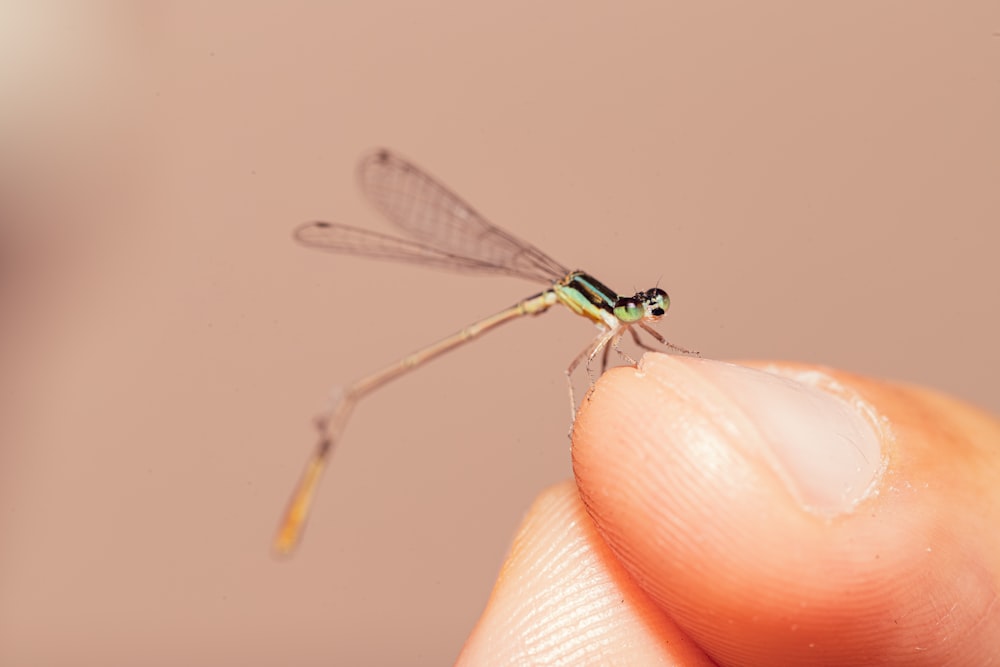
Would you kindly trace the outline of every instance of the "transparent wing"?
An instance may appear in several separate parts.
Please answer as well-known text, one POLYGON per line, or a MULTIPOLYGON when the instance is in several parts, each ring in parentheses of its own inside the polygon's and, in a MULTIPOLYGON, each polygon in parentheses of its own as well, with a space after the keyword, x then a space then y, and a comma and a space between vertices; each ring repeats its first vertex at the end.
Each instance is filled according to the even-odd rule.
POLYGON ((321 250, 424 265, 456 270, 510 274, 511 270, 507 266, 493 264, 472 258, 450 254, 438 248, 414 241, 337 223, 317 221, 301 224, 294 232, 295 239, 303 245, 321 250))
POLYGON ((431 176, 403 158, 383 149, 364 157, 358 166, 358 177, 362 190, 381 213, 419 242, 422 247, 431 247, 448 257, 462 257, 474 263, 478 270, 498 271, 498 267, 504 267, 504 273, 542 282, 554 282, 568 274, 569 270, 536 248, 493 225, 468 204, 431 176))

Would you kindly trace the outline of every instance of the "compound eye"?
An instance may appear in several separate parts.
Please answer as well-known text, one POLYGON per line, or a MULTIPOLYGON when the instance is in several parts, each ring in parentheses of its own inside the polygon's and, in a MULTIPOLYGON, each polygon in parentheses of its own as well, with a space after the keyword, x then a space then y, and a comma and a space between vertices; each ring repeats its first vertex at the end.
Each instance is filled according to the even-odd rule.
POLYGON ((647 291, 645 295, 645 302, 650 316, 658 318, 663 316, 669 307, 670 303, 668 294, 663 290, 659 288, 652 288, 647 291))
POLYGON ((635 297, 619 297, 616 302, 613 311, 614 315, 621 321, 625 323, 631 323, 641 320, 645 315, 646 310, 641 300, 635 297))

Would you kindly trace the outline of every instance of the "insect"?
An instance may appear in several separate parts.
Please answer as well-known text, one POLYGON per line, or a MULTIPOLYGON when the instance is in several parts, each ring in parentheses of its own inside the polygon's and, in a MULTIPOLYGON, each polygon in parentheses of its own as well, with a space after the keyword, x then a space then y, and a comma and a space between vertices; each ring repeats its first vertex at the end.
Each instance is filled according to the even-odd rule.
MULTIPOLYGON (((419 264, 466 272, 492 273, 523 278, 548 285, 543 291, 518 302, 351 384, 344 390, 338 402, 317 419, 319 439, 289 502, 273 546, 278 554, 290 554, 299 544, 322 472, 356 405, 365 397, 391 381, 513 319, 541 314, 557 303, 594 322, 601 331, 591 344, 574 358, 566 370, 567 379, 582 362, 589 364, 602 352, 602 369, 606 364, 609 349, 615 349, 630 365, 636 363, 618 347, 620 339, 627 331, 642 349, 654 349, 640 340, 637 327, 664 346, 683 353, 692 352, 670 343, 650 325, 664 316, 669 306, 668 294, 657 286, 630 296, 620 296, 587 273, 570 269, 490 222, 433 177, 400 156, 382 148, 366 156, 359 162, 358 175, 362 191, 381 213, 411 237, 402 238, 332 222, 308 222, 297 227, 293 235, 301 245, 331 252, 419 264)), ((571 412, 576 410, 570 381, 571 412)))

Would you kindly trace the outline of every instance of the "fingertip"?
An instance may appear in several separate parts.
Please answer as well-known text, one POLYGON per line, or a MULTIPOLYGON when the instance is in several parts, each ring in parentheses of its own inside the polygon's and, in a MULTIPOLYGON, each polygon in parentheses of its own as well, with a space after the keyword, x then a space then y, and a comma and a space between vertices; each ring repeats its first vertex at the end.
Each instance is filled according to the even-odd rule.
POLYGON ((633 664, 712 665, 707 658, 631 580, 597 535, 572 482, 567 482, 548 489, 536 500, 518 531, 488 603, 459 658, 458 665, 605 664, 633 664))
MULTIPOLYGON (((960 537, 946 532, 966 518, 944 497, 912 492, 912 476, 927 469, 929 448, 916 427, 906 421, 908 393, 902 388, 817 368, 771 366, 772 374, 713 361, 648 354, 638 369, 622 368, 604 375, 578 417, 573 440, 574 470, 582 497, 602 537, 644 591, 716 660, 728 664, 812 664, 823 661, 847 664, 871 655, 904 656, 923 640, 926 664, 948 654, 947 634, 995 631, 1000 620, 992 609, 997 571, 972 541, 983 542, 969 529, 960 537), (964 613, 944 612, 936 601, 956 596, 959 580, 964 613)), ((945 463, 950 486, 965 486, 977 473, 945 463)), ((977 522, 980 532, 988 527, 982 512, 977 522)))

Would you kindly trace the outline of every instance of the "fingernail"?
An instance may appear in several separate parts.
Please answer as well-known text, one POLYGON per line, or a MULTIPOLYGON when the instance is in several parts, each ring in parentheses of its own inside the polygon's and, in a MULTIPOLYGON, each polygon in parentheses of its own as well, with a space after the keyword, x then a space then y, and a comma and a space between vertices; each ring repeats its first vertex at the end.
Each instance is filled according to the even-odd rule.
POLYGON ((793 371, 775 368, 769 372, 712 360, 691 360, 700 374, 722 391, 741 411, 760 437, 740 438, 750 447, 760 446, 764 457, 806 509, 820 514, 833 515, 849 511, 875 488, 875 483, 883 468, 881 429, 876 411, 860 397, 829 376, 817 371, 793 371))

